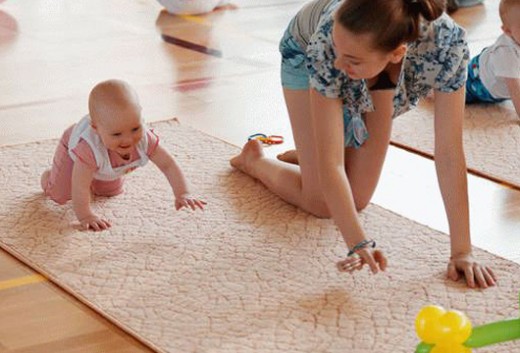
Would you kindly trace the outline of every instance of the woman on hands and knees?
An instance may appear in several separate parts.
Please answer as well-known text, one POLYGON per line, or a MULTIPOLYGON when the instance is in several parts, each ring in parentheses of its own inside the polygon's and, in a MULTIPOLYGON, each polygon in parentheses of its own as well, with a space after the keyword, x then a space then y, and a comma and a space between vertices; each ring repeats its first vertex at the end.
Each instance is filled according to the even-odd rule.
POLYGON ((466 168, 462 142, 462 125, 464 109, 464 89, 468 51, 464 30, 443 12, 445 3, 440 0, 314 0, 303 7, 290 23, 280 43, 282 58, 282 85, 296 147, 297 165, 266 158, 258 141, 250 140, 240 154, 231 160, 232 165, 259 180, 283 199, 319 217, 333 217, 351 253, 359 257, 349 256, 338 264, 338 269, 350 272, 367 264, 374 274, 385 269, 387 262, 383 252, 372 247, 374 243, 361 227, 357 214, 369 203, 378 182, 389 143, 392 120, 410 109, 433 88, 435 95, 435 163, 442 195, 450 227, 451 256, 448 262, 448 275, 455 281, 462 272, 469 287, 487 287, 495 284, 496 279, 491 269, 480 264, 471 254, 466 168))

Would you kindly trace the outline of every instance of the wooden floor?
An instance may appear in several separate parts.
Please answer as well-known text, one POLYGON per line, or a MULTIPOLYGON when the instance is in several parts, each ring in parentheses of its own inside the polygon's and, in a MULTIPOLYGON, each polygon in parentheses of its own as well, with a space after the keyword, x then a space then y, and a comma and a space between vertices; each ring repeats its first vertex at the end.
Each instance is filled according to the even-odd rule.
MULTIPOLYGON (((151 0, 42 0, 30 1, 0 0, 0 146, 58 137, 64 129, 85 114, 88 92, 96 82, 109 78, 121 78, 131 83, 138 90, 148 123, 176 116, 182 122, 238 145, 254 132, 284 135, 287 141, 283 146, 268 149, 270 156, 292 146, 289 124, 282 98, 278 72, 279 68, 278 40, 291 17, 305 1, 301 0, 237 0, 238 9, 213 13, 207 16, 172 16, 162 12, 159 5, 151 0)), ((147 352, 152 351, 6 253, 0 251, 0 352, 147 352)), ((391 147, 374 202, 409 218, 446 232, 447 226, 432 161, 391 147)), ((473 243, 491 252, 520 263, 520 192, 480 178, 469 176, 473 243)), ((486 5, 460 10, 454 17, 468 29, 471 48, 474 53, 492 42, 500 32, 496 0, 486 0, 486 5)))

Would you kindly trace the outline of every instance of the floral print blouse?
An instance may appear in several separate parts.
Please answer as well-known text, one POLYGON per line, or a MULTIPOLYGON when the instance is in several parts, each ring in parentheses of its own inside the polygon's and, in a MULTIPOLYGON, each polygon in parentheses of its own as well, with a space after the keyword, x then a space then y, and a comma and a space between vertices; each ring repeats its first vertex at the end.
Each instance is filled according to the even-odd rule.
MULTIPOLYGON (((421 27, 420 37, 414 42, 408 44, 407 53, 403 60, 401 73, 395 90, 394 103, 394 117, 399 116, 417 105, 420 97, 424 97, 432 89, 444 92, 451 92, 455 91, 464 85, 466 80, 466 68, 469 58, 469 53, 465 30, 456 24, 446 13, 431 22, 424 21, 421 27)), ((363 113, 374 110, 366 81, 350 79, 347 75, 334 67, 335 53, 332 43, 332 30, 335 11, 342 0, 333 0, 321 16, 317 29, 311 37, 306 50, 307 57, 306 64, 309 72, 310 86, 325 96, 331 98, 342 98, 345 109, 353 120, 359 120, 363 113)))

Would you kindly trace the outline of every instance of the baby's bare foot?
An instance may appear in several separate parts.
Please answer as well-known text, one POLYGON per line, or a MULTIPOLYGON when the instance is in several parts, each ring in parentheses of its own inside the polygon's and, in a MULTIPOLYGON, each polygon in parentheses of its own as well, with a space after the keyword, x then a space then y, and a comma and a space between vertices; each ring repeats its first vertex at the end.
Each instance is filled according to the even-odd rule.
POLYGON ((214 9, 216 11, 233 10, 239 9, 238 8, 238 6, 233 4, 225 4, 220 6, 219 6, 214 9))
POLYGON ((296 150, 290 150, 283 153, 277 155, 277 159, 284 162, 292 164, 298 165, 298 155, 296 150))
POLYGON ((234 167, 238 169, 247 174, 251 174, 251 169, 250 167, 253 162, 260 159, 264 157, 263 147, 259 141, 254 139, 247 142, 244 146, 241 152, 230 160, 230 164, 234 167))
POLYGON ((50 174, 50 170, 47 170, 42 173, 40 181, 42 190, 45 191, 47 187, 48 181, 50 174))

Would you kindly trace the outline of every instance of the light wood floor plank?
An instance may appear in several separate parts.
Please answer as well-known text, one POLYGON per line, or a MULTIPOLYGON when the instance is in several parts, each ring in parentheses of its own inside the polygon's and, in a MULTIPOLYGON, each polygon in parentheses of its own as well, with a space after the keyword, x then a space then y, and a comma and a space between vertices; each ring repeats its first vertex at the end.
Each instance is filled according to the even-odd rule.
MULTIPOLYGON (((0 146, 58 137, 64 129, 85 114, 88 91, 98 81, 114 77, 125 79, 135 87, 140 97, 146 119, 150 122, 177 116, 182 122, 239 145, 251 134, 262 131, 286 136, 285 145, 267 149, 269 157, 292 147, 291 132, 280 88, 278 42, 289 20, 306 0, 236 0, 239 9, 195 17, 173 16, 161 11, 160 5, 154 0, 54 0, 22 1, 8 0, 0 3, 0 146), (221 58, 167 43, 161 38, 163 34, 221 51, 221 58)), ((0 353, 63 352, 151 352, 147 348, 51 283, 43 282, 15 286, 0 291, 0 353)), ((374 202, 405 216, 446 232, 447 226, 432 161, 391 147, 374 202)), ((469 180, 474 245, 520 263, 520 192, 471 176, 469 180)), ((456 20, 467 28, 473 55, 492 42, 501 33, 496 0, 486 0, 485 5, 460 10, 455 15, 456 20)), ((4 252, 0 252, 0 283, 36 273, 4 252)))

